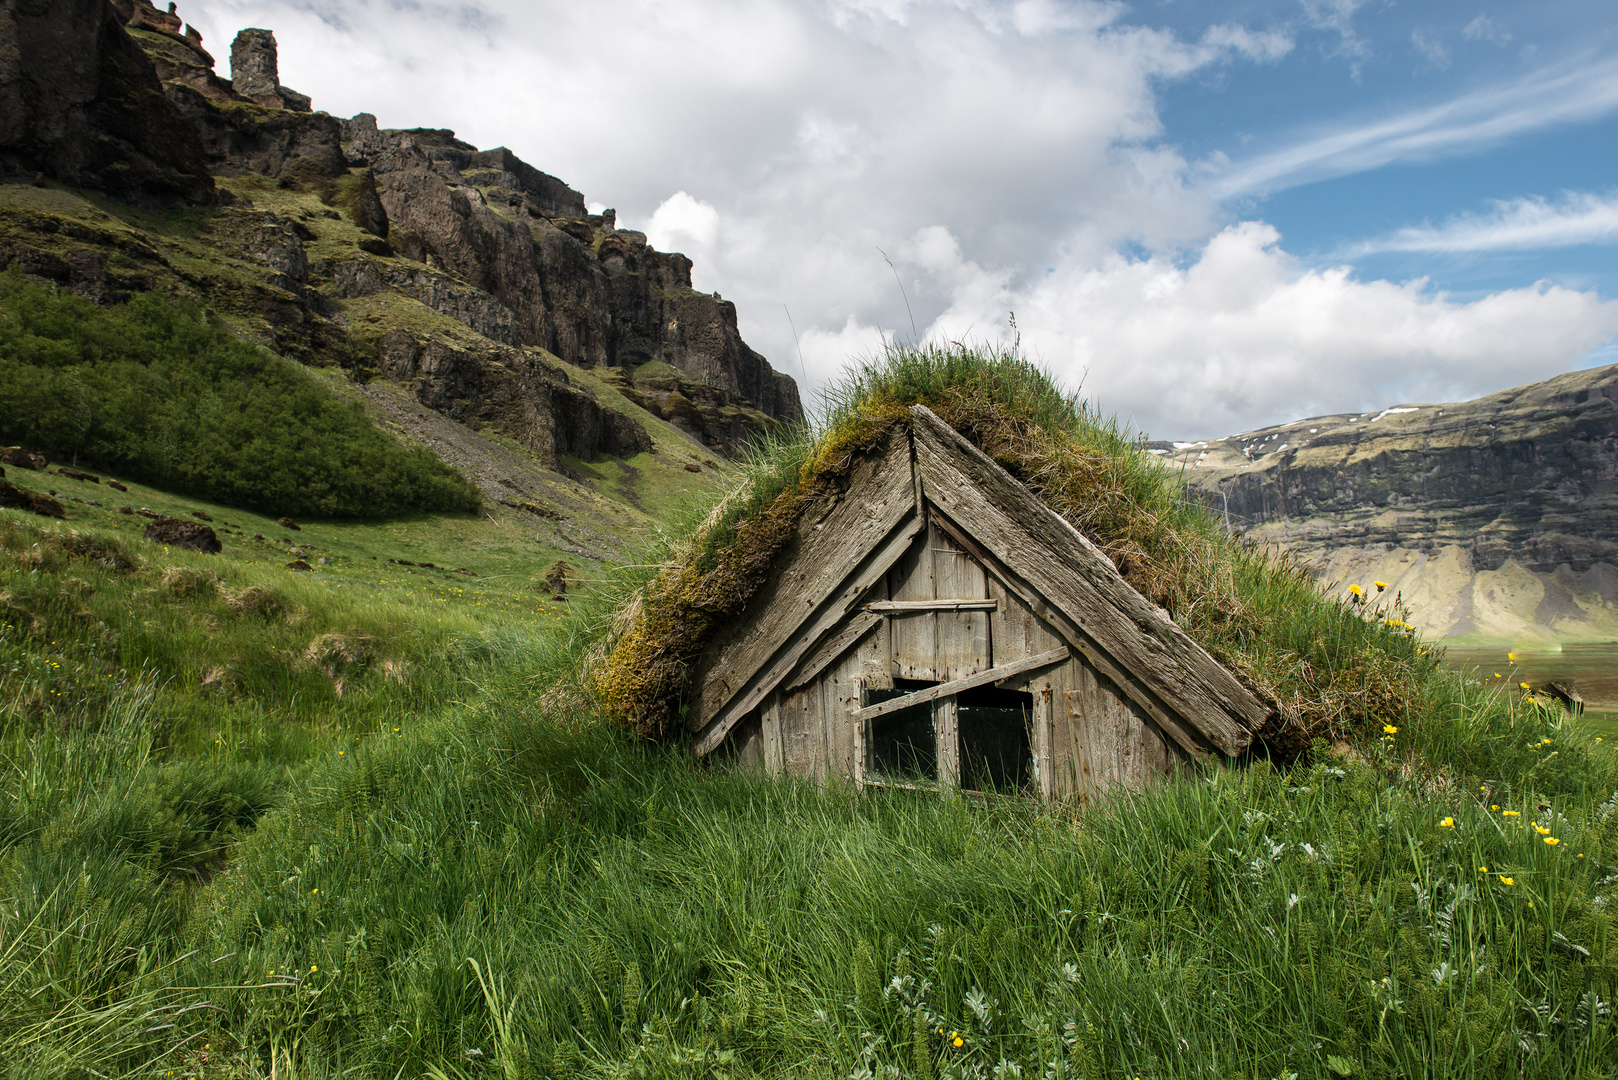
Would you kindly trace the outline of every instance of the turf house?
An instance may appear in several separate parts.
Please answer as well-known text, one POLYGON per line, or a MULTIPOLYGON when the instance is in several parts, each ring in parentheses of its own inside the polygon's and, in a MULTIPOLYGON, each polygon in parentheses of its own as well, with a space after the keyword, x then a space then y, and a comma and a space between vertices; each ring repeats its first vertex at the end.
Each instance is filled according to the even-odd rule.
POLYGON ((1111 786, 1140 788, 1189 760, 1242 754, 1271 710, 1120 574, 1106 555, 1022 484, 925 406, 917 403, 844 458, 844 489, 812 501, 781 538, 767 574, 737 613, 714 623, 688 667, 688 688, 679 719, 696 755, 726 754, 771 774, 851 780, 858 784, 1030 793, 1082 800, 1111 786))

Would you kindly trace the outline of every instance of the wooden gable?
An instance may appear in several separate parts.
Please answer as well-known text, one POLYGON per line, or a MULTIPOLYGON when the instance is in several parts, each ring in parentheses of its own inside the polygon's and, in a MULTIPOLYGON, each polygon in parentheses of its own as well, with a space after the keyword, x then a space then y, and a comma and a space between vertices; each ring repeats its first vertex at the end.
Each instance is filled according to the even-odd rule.
POLYGON ((728 740, 744 756, 773 771, 867 779, 877 726, 934 701, 938 784, 957 784, 973 766, 955 759, 975 736, 958 726, 981 721, 983 693, 1010 692, 1028 713, 1028 746, 1041 792, 1078 795, 1108 783, 1138 785, 1182 758, 1241 753, 1268 715, 1264 706, 1167 616, 1127 584, 1104 555, 1028 490, 924 407, 916 406, 910 432, 898 430, 855 467, 846 495, 804 518, 781 560, 782 571, 708 645, 694 667, 688 717, 695 752, 705 755, 728 740))

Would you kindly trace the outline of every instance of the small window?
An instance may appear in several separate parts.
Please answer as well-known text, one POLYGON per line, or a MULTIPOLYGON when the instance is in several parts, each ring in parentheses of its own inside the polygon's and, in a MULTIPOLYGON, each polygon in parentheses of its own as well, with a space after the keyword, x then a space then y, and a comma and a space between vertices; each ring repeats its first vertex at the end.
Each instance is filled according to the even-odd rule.
POLYGON ((986 686, 957 694, 957 724, 959 732, 961 787, 966 790, 1010 794, 1026 791, 1033 786, 1033 766, 1030 737, 1033 703, 1031 694, 986 686))
MULTIPOLYGON (((938 743, 932 701, 875 717, 867 722, 865 734, 866 760, 866 777, 869 782, 909 785, 935 785, 938 780, 938 743)), ((902 697, 934 684, 909 680, 897 680, 894 689, 865 689, 862 693, 862 706, 868 706, 902 697)))

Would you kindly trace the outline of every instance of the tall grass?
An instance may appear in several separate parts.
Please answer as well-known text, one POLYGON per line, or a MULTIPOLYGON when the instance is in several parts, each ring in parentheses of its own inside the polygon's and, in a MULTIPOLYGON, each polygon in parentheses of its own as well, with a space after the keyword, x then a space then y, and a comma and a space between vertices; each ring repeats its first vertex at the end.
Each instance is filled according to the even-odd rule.
MULTIPOLYGON (((1618 972, 1618 759, 1549 709, 1433 671, 1406 634, 1356 606, 1324 602, 1297 575, 1238 549, 1228 562, 1236 625, 1263 628, 1235 642, 1267 665, 1310 663, 1335 682, 1343 708, 1389 681, 1374 663, 1401 664, 1402 696, 1368 706, 1382 721, 1372 734, 1284 768, 1262 761, 1187 771, 1143 793, 1116 792, 1083 808, 762 779, 631 737, 599 714, 581 670, 611 636, 621 602, 660 570, 703 556, 681 528, 545 639, 440 625, 442 609, 276 594, 301 618, 237 614, 228 599, 255 582, 235 576, 198 590, 77 541, 10 543, 7 588, 47 634, 0 633, 0 656, 44 679, 38 660, 110 646, 96 625, 136 634, 117 611, 172 608, 140 648, 177 663, 185 650, 276 650, 300 703, 248 678, 235 706, 188 681, 197 732, 224 730, 245 709, 234 739, 176 738, 163 702, 177 687, 130 667, 98 698, 4 712, 0 733, 0 1053, 7 1075, 610 1077, 1393 1077, 1595 1076, 1618 1070, 1610 1005, 1618 972), (306 656, 314 639, 336 632, 371 636, 381 656, 410 660, 408 688, 370 667, 336 695, 337 672, 306 656), (189 639, 184 622, 218 624, 189 639)), ((757 499, 693 508, 691 522, 737 528, 842 445, 838 424, 860 425, 869 393, 814 434, 753 462, 757 499)), ((1101 427, 1102 466, 1145 485, 1137 537, 1222 536, 1184 507, 1119 432, 1101 427)), ((990 387, 977 401, 1016 401, 1033 417, 1053 399, 1035 376, 968 364, 990 387)), ((895 373, 924 382, 958 361, 941 354, 895 373)))
POLYGON ((1005 1062, 1038 1076, 1330 1075, 1329 1058, 1365 1076, 1577 1075, 1618 1062, 1606 1011, 1615 967, 1609 899, 1618 769, 1542 713, 1461 700, 1455 723, 1538 747, 1519 772, 1433 778, 1412 735, 1397 733, 1367 761, 1324 759, 1305 769, 1214 769, 1141 794, 1119 794, 1074 818, 1063 808, 1011 800, 967 801, 773 781, 706 768, 597 724, 581 730, 528 711, 498 690, 467 720, 368 745, 347 762, 322 767, 240 847, 236 870, 212 888, 199 956, 233 954, 220 1023, 252 1061, 299 1036, 378 1076, 426 1069, 518 1075, 987 1075, 1005 1062), (1583 760, 1559 775, 1535 771, 1550 753, 1583 760))

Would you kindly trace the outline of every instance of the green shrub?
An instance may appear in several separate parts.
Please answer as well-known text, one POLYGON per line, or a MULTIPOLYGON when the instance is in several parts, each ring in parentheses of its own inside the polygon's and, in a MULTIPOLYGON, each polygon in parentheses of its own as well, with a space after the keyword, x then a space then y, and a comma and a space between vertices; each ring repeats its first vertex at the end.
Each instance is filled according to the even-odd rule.
POLYGON ((236 339, 193 308, 146 293, 113 308, 98 308, 80 298, 31 283, 14 270, 0 274, 0 443, 18 444, 162 488, 265 513, 336 517, 383 517, 411 511, 477 512, 481 498, 473 485, 423 448, 402 446, 370 423, 359 405, 342 402, 293 362, 236 339))

